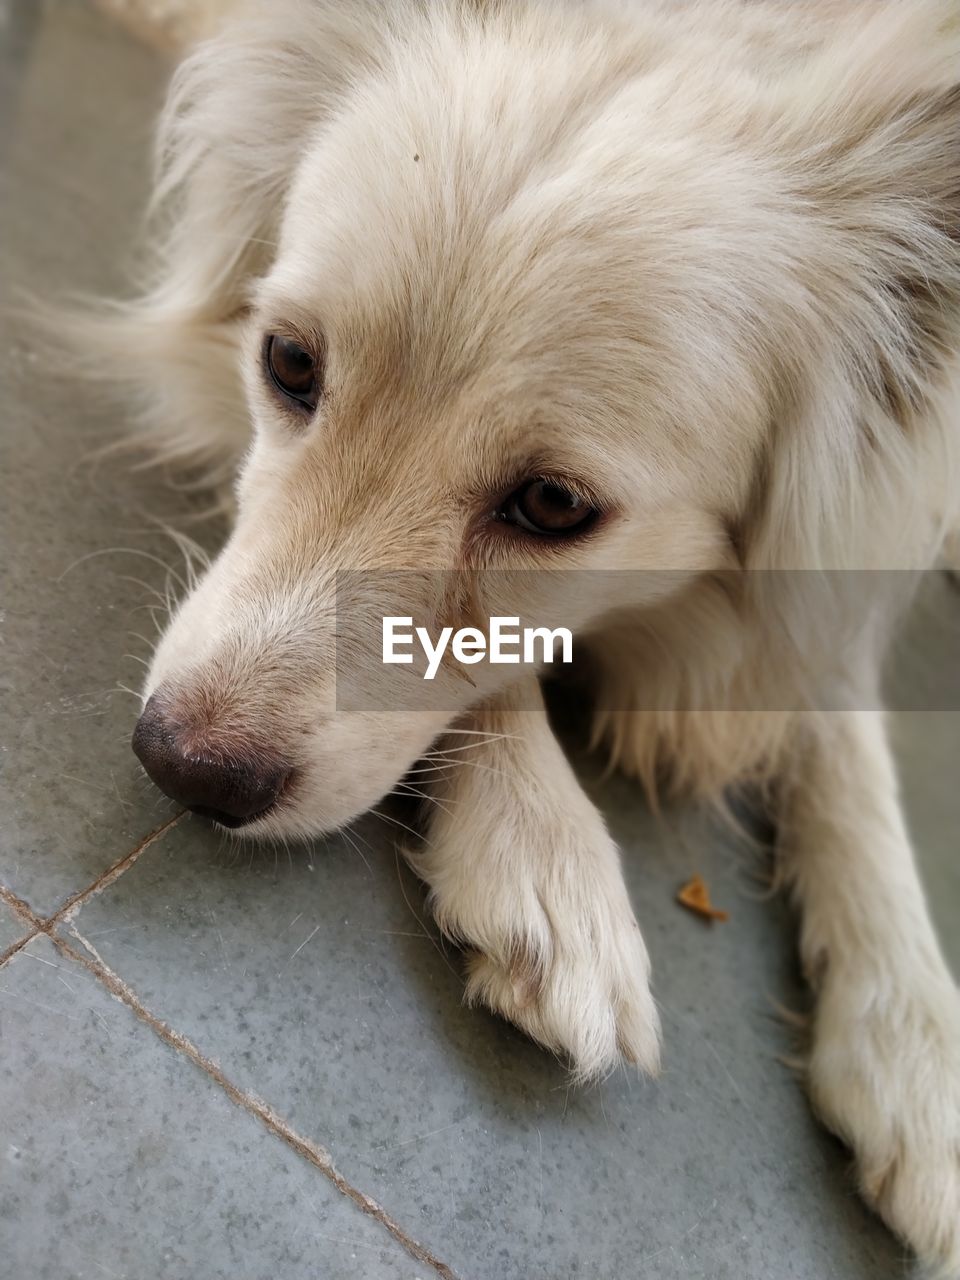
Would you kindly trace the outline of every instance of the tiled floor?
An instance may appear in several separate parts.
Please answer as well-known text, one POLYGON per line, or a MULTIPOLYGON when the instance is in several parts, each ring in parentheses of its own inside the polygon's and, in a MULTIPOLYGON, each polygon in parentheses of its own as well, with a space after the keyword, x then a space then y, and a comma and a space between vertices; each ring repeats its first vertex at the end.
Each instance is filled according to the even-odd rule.
MULTIPOLYGON (((582 772, 624 849, 630 884, 653 957, 666 1034, 666 1073, 656 1085, 622 1075, 586 1092, 568 1089, 561 1066, 494 1018, 461 1007, 458 959, 424 920, 421 889, 398 864, 388 822, 371 815, 349 834, 286 855, 233 849, 198 821, 177 816, 141 780, 127 745, 139 668, 152 598, 175 551, 153 521, 183 516, 189 501, 97 448, 117 434, 118 414, 59 380, 14 319, 2 337, 2 636, 0 759, 0 1270, 2 1276, 265 1280, 410 1280, 450 1274, 465 1280, 882 1280, 903 1275, 903 1252, 855 1198, 843 1149, 816 1125, 792 1076, 776 1059, 790 1048, 772 1003, 802 1004, 785 907, 762 899, 759 859, 744 842, 687 812, 654 823, 634 789, 583 759, 582 772), (675 886, 693 869, 705 874, 733 921, 707 929, 673 905, 675 886)), ((0 0, 0 252, 4 278, 43 294, 119 285, 145 187, 146 139, 164 68, 74 1, 0 0)), ((952 962, 960 970, 958 716, 913 714, 896 723, 910 812, 952 962)), ((913 650, 935 654, 934 680, 956 659, 960 596, 944 585, 933 602, 940 621, 920 620, 913 650)))

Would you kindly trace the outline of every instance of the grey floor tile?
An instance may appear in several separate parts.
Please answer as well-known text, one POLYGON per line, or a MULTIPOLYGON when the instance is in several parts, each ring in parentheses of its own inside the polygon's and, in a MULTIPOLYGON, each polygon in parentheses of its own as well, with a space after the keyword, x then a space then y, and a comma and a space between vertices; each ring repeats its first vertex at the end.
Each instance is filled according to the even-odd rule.
POLYGON ((160 1280, 300 1280, 314 1276, 329 1280, 414 1280, 426 1270, 300 1156, 227 1098, 216 1084, 153 1033, 82 968, 65 958, 42 936, 0 969, 0 1254, 3 1274, 49 1280, 160 1280))
POLYGON ((491 1016, 462 1008, 458 960, 421 927, 419 887, 397 868, 389 829, 371 816, 347 839, 283 856, 232 852, 198 823, 181 824, 78 916, 77 927, 163 1016, 173 1019, 240 1079, 334 1151, 338 1164, 471 1280, 553 1280, 557 1277, 774 1280, 875 1279, 901 1274, 900 1249, 854 1197, 845 1154, 812 1120, 799 1087, 776 1057, 790 1048, 770 1002, 801 1003, 792 957, 792 928, 781 905, 762 902, 755 858, 718 831, 681 814, 661 829, 647 816, 632 786, 615 781, 592 787, 626 853, 631 889, 652 950, 666 1033, 666 1073, 657 1085, 620 1075, 589 1091, 569 1090, 562 1067, 491 1016), (709 876, 717 899, 732 911, 732 924, 710 929, 679 910, 672 899, 678 883, 694 868, 709 876))
MULTIPOLYGON (((122 855, 171 812, 144 783, 127 747, 137 701, 118 686, 137 687, 145 643, 131 633, 154 634, 148 606, 167 578, 160 561, 179 563, 179 554, 154 521, 184 514, 190 505, 164 487, 162 477, 131 474, 131 459, 97 456, 124 431, 122 419, 54 375, 49 359, 23 322, 0 307, 0 399, 5 407, 0 452, 3 497, 0 507, 0 589, 4 651, 0 680, 0 878, 45 915, 122 855)), ((150 118, 163 78, 163 68, 77 2, 37 5, 31 1, 13 8, 20 15, 19 38, 1 45, 0 76, 6 90, 0 104, 11 118, 0 122, 0 266, 5 287, 25 287, 48 301, 75 289, 118 287, 144 188, 150 118)))

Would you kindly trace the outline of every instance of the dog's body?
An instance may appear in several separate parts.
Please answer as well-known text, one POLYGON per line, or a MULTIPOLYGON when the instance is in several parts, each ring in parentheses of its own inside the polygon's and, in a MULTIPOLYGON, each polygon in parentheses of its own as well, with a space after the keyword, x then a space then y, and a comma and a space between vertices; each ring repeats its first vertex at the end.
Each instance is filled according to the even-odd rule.
MULTIPOLYGON (((196 51, 178 72, 164 124, 159 203, 166 222, 155 288, 95 331, 106 359, 130 364, 157 452, 240 472, 236 532, 174 619, 155 657, 138 746, 150 771, 185 802, 234 814, 253 835, 312 834, 338 826, 378 800, 432 745, 447 765, 474 733, 473 768, 424 768, 434 799, 425 844, 413 856, 443 927, 473 949, 468 990, 593 1076, 624 1058, 654 1071, 660 1042, 646 955, 607 832, 553 739, 533 674, 483 689, 454 681, 442 712, 338 711, 333 692, 333 579, 337 569, 579 569, 597 576, 571 606, 597 672, 597 731, 624 770, 714 798, 743 780, 774 781, 786 876, 803 913, 802 954, 819 999, 807 1071, 815 1105, 856 1154, 863 1193, 922 1255, 960 1272, 960 1000, 933 936, 900 811, 877 695, 883 649, 908 595, 901 573, 875 575, 866 626, 859 572, 929 568, 960 515, 960 26, 952 0, 879 3, 607 2, 285 0, 196 51), (533 485, 589 515, 574 537, 533 537, 510 505, 533 485)), ((429 574, 420 573, 402 612, 438 616, 429 574)))

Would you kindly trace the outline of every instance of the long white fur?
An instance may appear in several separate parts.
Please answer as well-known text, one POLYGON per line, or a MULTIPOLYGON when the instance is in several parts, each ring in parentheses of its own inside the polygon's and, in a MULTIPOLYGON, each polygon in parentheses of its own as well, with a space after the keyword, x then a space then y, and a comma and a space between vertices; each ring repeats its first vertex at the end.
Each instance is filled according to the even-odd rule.
MULTIPOLYGON (((577 619, 597 669, 597 732, 619 764, 652 787, 666 765, 675 785, 708 798, 747 778, 776 784, 787 874, 803 914, 803 958, 820 998, 807 1070, 814 1104, 855 1151, 863 1193, 926 1260, 960 1276, 960 1004, 930 925, 898 803, 876 690, 889 632, 910 596, 906 575, 878 574, 870 624, 842 661, 833 642, 864 603, 848 571, 928 569, 960 518, 960 22, 953 0, 789 4, 720 0, 548 3, 544 0, 285 0, 264 4, 188 57, 176 75, 161 127, 154 271, 139 299, 89 322, 87 348, 138 388, 145 437, 161 455, 240 472, 236 534, 169 626, 146 685, 205 705, 210 734, 269 736, 296 757, 298 787, 252 834, 316 834, 372 805, 455 719, 461 734, 439 739, 447 764, 464 758, 464 729, 476 735, 471 768, 437 768, 427 842, 413 856, 444 926, 473 949, 468 990, 593 1076, 624 1057, 654 1071, 660 1044, 646 956, 604 824, 571 775, 534 690, 503 685, 479 708, 468 684, 443 713, 337 712, 330 657, 335 570, 464 566, 469 504, 524 456, 580 476, 615 513, 601 534, 548 566, 635 572, 633 596, 592 597, 577 619), (329 394, 314 425, 296 428, 264 386, 257 355, 263 330, 290 318, 325 333, 329 394)), ((515 548, 467 567, 544 567, 542 553, 515 548)))

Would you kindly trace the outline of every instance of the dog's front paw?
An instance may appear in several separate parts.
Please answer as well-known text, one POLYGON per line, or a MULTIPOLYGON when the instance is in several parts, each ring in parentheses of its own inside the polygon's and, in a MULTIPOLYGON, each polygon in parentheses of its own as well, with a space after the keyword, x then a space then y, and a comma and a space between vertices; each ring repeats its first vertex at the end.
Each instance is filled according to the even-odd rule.
POLYGON ((624 1060, 654 1075, 660 1067, 659 1019, 649 986, 649 963, 636 921, 612 917, 603 910, 563 921, 558 932, 548 926, 548 937, 531 946, 529 939, 471 953, 468 961, 467 1002, 483 1003, 544 1046, 569 1058, 576 1078, 581 1081, 603 1076, 624 1060))
POLYGON ((818 1008, 814 1042, 808 1069, 812 1100, 827 1125, 853 1148, 862 1195, 890 1226, 939 1276, 960 1279, 960 997, 950 981, 937 979, 916 989, 912 998, 892 989, 860 988, 829 978, 818 1008))
POLYGON ((442 820, 431 833, 431 843, 414 862, 432 888, 431 902, 441 930, 468 950, 467 1001, 484 1003, 546 1047, 568 1057, 579 1081, 604 1075, 624 1060, 654 1074, 659 1068, 659 1019, 650 989, 648 956, 621 877, 618 854, 598 816, 582 811, 573 825, 490 820, 489 813, 476 815, 476 823, 442 820))

